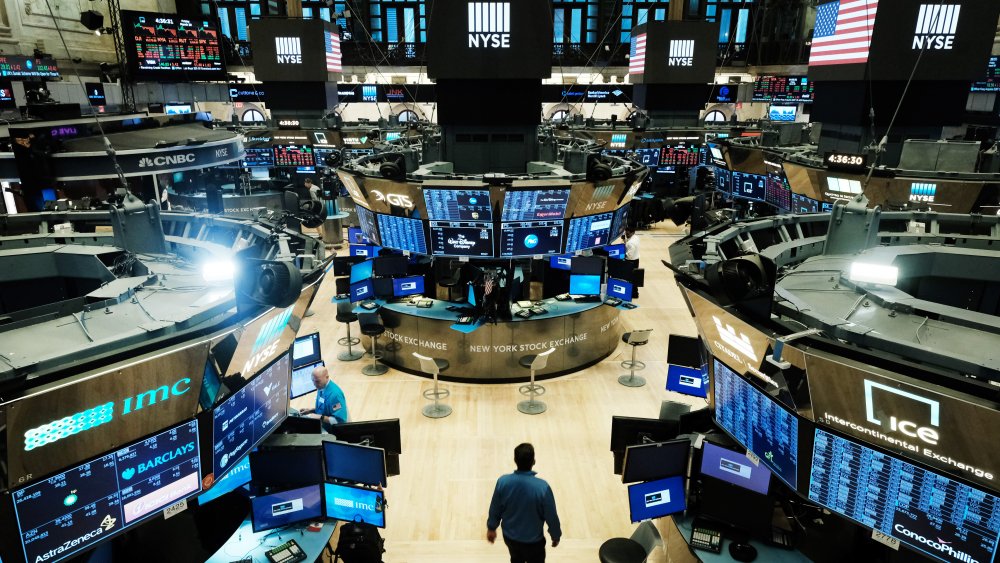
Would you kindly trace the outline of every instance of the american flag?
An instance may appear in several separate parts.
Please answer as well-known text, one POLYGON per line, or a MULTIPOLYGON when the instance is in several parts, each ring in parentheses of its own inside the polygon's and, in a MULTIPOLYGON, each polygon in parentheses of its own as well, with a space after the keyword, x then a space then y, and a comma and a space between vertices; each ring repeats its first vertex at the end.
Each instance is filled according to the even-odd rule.
POLYGON ((342 58, 340 45, 339 34, 327 31, 326 30, 325 35, 326 63, 327 71, 339 73, 343 71, 342 66, 342 58))
POLYGON ((644 74, 644 70, 646 50, 646 33, 637 35, 633 35, 631 41, 629 67, 629 74, 644 74))
POLYGON ((810 66, 865 63, 868 59, 878 0, 851 0, 829 2, 818 6, 809 61, 810 66))

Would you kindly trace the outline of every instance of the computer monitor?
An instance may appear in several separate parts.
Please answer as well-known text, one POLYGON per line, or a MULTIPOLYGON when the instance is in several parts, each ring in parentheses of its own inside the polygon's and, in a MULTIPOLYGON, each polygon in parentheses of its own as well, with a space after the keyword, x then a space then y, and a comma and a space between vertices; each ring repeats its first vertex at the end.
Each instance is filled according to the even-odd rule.
POLYGON ((627 302, 631 302, 633 294, 633 284, 627 281, 613 278, 609 278, 607 284, 607 296, 617 298, 627 302))
POLYGON ((349 250, 350 256, 355 256, 371 258, 372 257, 378 256, 381 247, 368 245, 357 245, 351 244, 349 250))
POLYGON ((244 457, 239 463, 233 466, 223 475, 215 480, 211 487, 197 497, 198 505, 202 506, 249 483, 252 475, 250 468, 250 464, 249 457, 244 457))
POLYGON ((764 539, 770 539, 774 506, 773 501, 769 496, 760 494, 743 487, 711 477, 702 475, 698 498, 697 516, 717 523, 745 534, 764 539))
POLYGON ((597 275, 585 275, 571 274, 570 278, 569 293, 573 295, 600 295, 601 291, 601 276, 597 275))
POLYGON ((634 483, 654 480, 677 476, 686 476, 691 444, 687 437, 665 442, 627 446, 626 450, 622 478, 623 483, 634 483))
POLYGON ((312 373, 315 368, 325 366, 323 360, 305 365, 294 369, 292 373, 291 391, 290 395, 292 399, 317 391, 312 380, 312 373))
POLYGON ((467 293, 467 303, 473 307, 477 307, 477 302, 476 298, 475 287, 469 283, 467 293))
POLYGON ((350 284, 350 289, 349 298, 351 303, 366 300, 375 299, 375 290, 371 279, 370 279, 350 284))
POLYGON ((385 507, 384 494, 380 491, 367 488, 329 482, 324 485, 325 509, 324 513, 326 517, 347 522, 362 522, 381 528, 385 528, 385 507))
POLYGON ((250 175, 252 180, 257 180, 264 181, 270 179, 270 172, 268 168, 260 167, 251 167, 250 170, 250 175))
POLYGON ((704 441, 702 449, 702 459, 700 469, 701 474, 706 475, 730 483, 763 495, 768 493, 771 474, 765 467, 753 464, 747 457, 745 452, 741 453, 704 441))
POLYGON ((385 461, 385 451, 380 448, 335 441, 323 441, 323 451, 326 464, 326 478, 330 480, 346 481, 356 483, 387 486, 387 479, 385 461))
POLYGON ((408 260, 407 256, 401 255, 387 255, 374 258, 374 273, 378 276, 407 276, 408 260))
POLYGON ((630 485, 628 491, 631 522, 634 523, 662 517, 681 512, 686 508, 684 477, 676 476, 649 482, 630 485))
POLYGON ((665 421, 654 419, 618 416, 612 416, 612 422, 610 451, 625 453, 627 446, 640 444, 664 442, 674 439, 677 435, 675 422, 665 421))
POLYGON ((294 340, 292 356, 292 369, 317 362, 321 360, 320 337, 318 331, 310 334, 298 337, 294 340))
POLYGON ((373 268, 374 260, 369 259, 352 265, 350 269, 350 283, 354 284, 373 277, 373 268))
POLYGON ((604 248, 609 258, 621 259, 621 260, 625 259, 626 249, 625 244, 616 244, 614 245, 608 245, 604 248))
POLYGON ((602 276, 605 270, 605 260, 598 256, 576 256, 572 259, 571 266, 571 274, 595 275, 602 276))
POLYGON ((339 424, 333 427, 332 432, 338 441, 381 448, 388 454, 393 455, 401 454, 401 439, 399 418, 380 420, 354 422, 339 424))
POLYGON ((695 368, 703 365, 701 349, 702 351, 702 346, 698 337, 675 334, 668 335, 667 361, 671 364, 695 368))
POLYGON ((571 262, 574 256, 570 255, 556 255, 550 257, 550 268, 571 271, 571 262))
POLYGON ((393 278, 393 295, 396 297, 402 297, 412 295, 419 295, 424 293, 425 289, 425 280, 423 276, 410 276, 401 278, 393 278))
POLYGON ((633 261, 621 260, 607 260, 607 270, 608 276, 622 280, 634 282, 633 278, 635 269, 635 264, 633 261))
POLYGON ((360 227, 348 227, 348 243, 352 245, 371 245, 372 241, 366 236, 360 227))
POLYGON ((389 299, 393 297, 394 289, 393 278, 385 277, 377 278, 372 278, 372 281, 375 297, 381 299, 389 299))
POLYGON ((279 490, 324 482, 323 451, 318 447, 283 447, 267 448, 261 447, 249 454, 250 468, 253 476, 252 485, 258 490, 279 490))
POLYGON ((324 508, 322 500, 322 483, 317 483, 302 487, 256 497, 251 500, 251 514, 252 528, 255 533, 282 527, 295 523, 323 518, 324 508))

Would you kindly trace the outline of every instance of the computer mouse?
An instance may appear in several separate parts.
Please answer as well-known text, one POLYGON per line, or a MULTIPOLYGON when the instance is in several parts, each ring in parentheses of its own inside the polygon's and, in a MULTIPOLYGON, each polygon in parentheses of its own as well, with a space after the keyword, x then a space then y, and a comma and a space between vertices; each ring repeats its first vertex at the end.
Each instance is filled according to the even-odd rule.
POLYGON ((754 561, 757 557, 757 551, 752 545, 741 543, 731 542, 729 546, 729 554, 735 561, 746 562, 754 561))

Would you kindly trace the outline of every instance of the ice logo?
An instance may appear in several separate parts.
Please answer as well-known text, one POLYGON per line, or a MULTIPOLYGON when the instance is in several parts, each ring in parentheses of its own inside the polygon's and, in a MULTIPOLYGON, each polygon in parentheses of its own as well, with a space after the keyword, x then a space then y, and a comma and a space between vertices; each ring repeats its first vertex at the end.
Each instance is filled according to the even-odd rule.
POLYGON ((524 242, 526 248, 534 248, 538 245, 539 241, 538 236, 534 234, 530 234, 525 237, 524 242))

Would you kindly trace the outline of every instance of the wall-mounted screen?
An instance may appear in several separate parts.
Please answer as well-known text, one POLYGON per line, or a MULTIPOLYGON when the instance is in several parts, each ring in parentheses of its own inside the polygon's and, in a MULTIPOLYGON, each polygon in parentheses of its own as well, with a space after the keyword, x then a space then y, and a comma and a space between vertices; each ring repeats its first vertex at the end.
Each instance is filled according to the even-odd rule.
POLYGON ((542 221, 510 222, 501 224, 500 247, 500 257, 513 257, 558 254, 562 248, 563 221, 542 221))
POLYGON ((529 190, 517 190, 509 189, 505 192, 503 208, 500 219, 505 222, 512 221, 526 221, 563 219, 569 201, 570 189, 529 190))
POLYGON ((274 150, 270 147, 245 147, 244 164, 247 167, 259 167, 264 168, 275 166, 274 155, 274 150))
POLYGON ((127 59, 132 79, 179 81, 226 80, 226 74, 218 30, 211 20, 188 20, 173 14, 121 10, 121 16, 127 59))
POLYGON ((431 252, 434 256, 469 256, 490 257, 494 256, 493 233, 493 223, 444 221, 430 221, 431 252))
POLYGON ((277 166, 302 167, 310 167, 315 166, 315 158, 312 146, 302 145, 285 144, 273 147, 274 153, 274 164, 277 166))
POLYGON ((382 246, 384 247, 407 251, 420 254, 428 254, 426 238, 423 225, 423 221, 394 215, 376 214, 382 246))
POLYGON ((60 75, 57 63, 54 59, 49 58, 39 59, 30 56, 8 55, 0 55, 0 77, 17 79, 32 78, 59 78, 60 75))
POLYGON ((566 252, 573 252, 607 244, 611 241, 611 232, 613 213, 610 212, 570 219, 566 240, 566 252))
POLYGON ((766 195, 766 175, 738 172, 732 172, 732 193, 733 197, 761 201, 765 201, 766 195))
POLYGON ((753 102, 787 102, 812 103, 814 94, 814 83, 805 76, 787 76, 759 75, 755 80, 752 98, 753 102))
POLYGON ((427 210, 427 215, 430 220, 457 221, 493 221, 489 189, 424 189, 423 193, 427 210))

